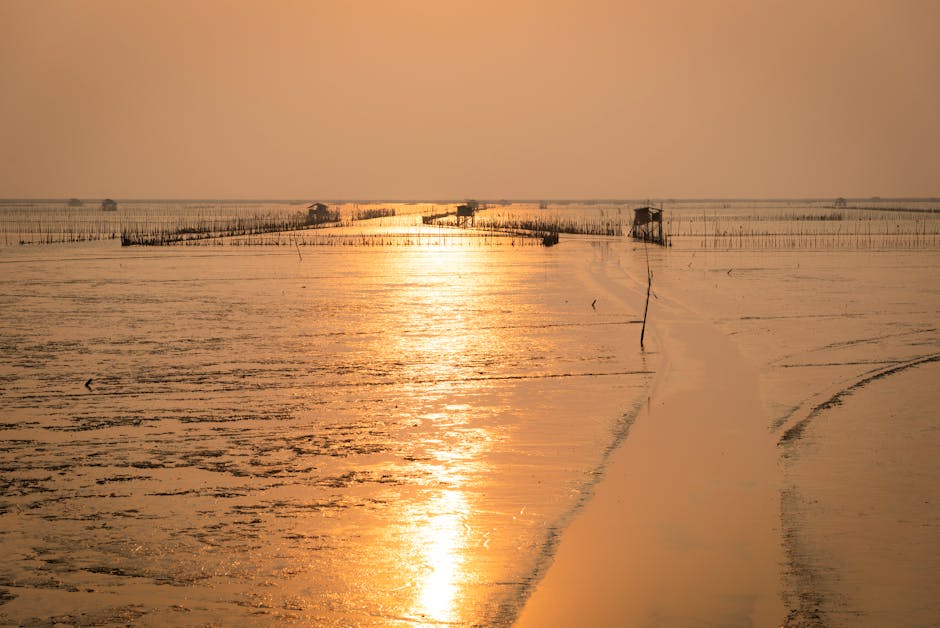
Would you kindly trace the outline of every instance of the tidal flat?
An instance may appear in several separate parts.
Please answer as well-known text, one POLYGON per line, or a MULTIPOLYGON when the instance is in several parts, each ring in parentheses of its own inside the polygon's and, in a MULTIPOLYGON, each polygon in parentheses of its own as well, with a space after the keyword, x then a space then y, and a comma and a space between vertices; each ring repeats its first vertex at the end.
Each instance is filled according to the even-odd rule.
MULTIPOLYGON (((0 254, 2 352, 0 418, 0 622, 8 624, 268 625, 284 621, 322 625, 507 625, 544 607, 561 624, 567 607, 583 620, 593 610, 613 619, 691 625, 764 619, 787 625, 914 625, 937 620, 934 552, 938 539, 936 387, 931 385, 940 349, 940 252, 937 214, 884 208, 850 209, 837 221, 829 208, 722 204, 678 206, 672 213, 672 247, 652 247, 618 236, 570 235, 554 247, 524 246, 523 236, 422 227, 398 207, 399 216, 317 230, 209 240, 168 247, 124 247, 109 237, 27 246, 12 227, 0 254), (598 563, 569 564, 567 546, 644 559, 619 561, 614 585, 590 588, 598 563), (751 400, 748 412, 716 414, 707 377, 734 376, 728 395, 751 400), (648 265, 654 276, 646 347, 639 347, 648 265), (607 498, 624 505, 631 519, 594 515, 607 498), (586 541, 574 540, 580 521, 601 521, 586 541), (703 393, 684 406, 678 400, 697 384, 703 393), (731 477, 749 493, 722 492, 731 477), (767 558, 755 580, 746 566, 767 558), (873 572, 899 574, 890 587, 873 572)), ((576 217, 579 224, 629 221, 629 205, 488 208, 491 223, 527 215, 576 217)), ((51 217, 37 231, 68 234, 51 217)), ((173 226, 193 208, 171 207, 173 226)))
POLYGON ((556 249, 366 248, 320 249, 302 256, 262 249, 122 249, 111 243, 12 249, 4 254, 2 441, 2 621, 9 623, 121 623, 186 624, 293 621, 336 625, 438 622, 508 622, 543 556, 548 537, 586 492, 608 448, 623 436, 627 419, 653 374, 642 355, 620 344, 637 315, 621 307, 596 310, 580 276, 587 265, 556 249))
MULTIPOLYGON (((937 251, 859 250, 702 250, 677 240, 671 250, 649 249, 656 298, 651 306, 653 338, 663 355, 647 403, 635 420, 628 439, 616 450, 592 499, 562 535, 554 561, 520 615, 519 626, 610 625, 835 626, 934 625, 940 618, 936 547, 940 544, 940 513, 936 369, 940 356, 940 255, 937 251)), ((642 281, 643 263, 625 255, 627 273, 621 291, 642 281)))

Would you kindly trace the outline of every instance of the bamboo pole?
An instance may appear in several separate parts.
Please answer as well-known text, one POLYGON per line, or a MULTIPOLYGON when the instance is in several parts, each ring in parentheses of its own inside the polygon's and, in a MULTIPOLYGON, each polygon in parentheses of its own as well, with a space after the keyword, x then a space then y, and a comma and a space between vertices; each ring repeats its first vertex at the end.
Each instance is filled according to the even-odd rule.
POLYGON ((641 350, 644 349, 645 328, 647 320, 648 308, 651 290, 651 283, 652 273, 649 264, 647 244, 644 240, 644 249, 646 256, 648 280, 648 286, 644 311, 644 314, 640 340, 641 350))

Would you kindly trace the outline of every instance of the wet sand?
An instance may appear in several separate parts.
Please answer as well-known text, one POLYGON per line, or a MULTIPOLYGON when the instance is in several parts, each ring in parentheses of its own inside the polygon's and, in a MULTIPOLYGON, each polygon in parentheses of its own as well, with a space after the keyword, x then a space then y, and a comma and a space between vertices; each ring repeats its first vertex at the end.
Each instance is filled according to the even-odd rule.
POLYGON ((676 248, 648 250, 655 277, 646 352, 636 347, 646 287, 645 252, 631 243, 573 238, 547 251, 462 250, 440 259, 425 251, 364 250, 355 253, 362 270, 328 261, 353 259, 337 249, 301 255, 192 250, 75 254, 22 265, 7 277, 8 354, 23 356, 9 366, 3 453, 7 496, 0 513, 0 544, 9 549, 0 573, 0 623, 115 623, 190 624, 290 621, 323 625, 507 625, 522 610, 522 625, 919 625, 940 623, 935 581, 940 498, 937 494, 936 364, 940 354, 940 251, 706 250, 678 241, 676 248))
POLYGON ((774 440, 757 417, 762 413, 756 369, 741 357, 733 343, 712 325, 680 307, 657 308, 659 340, 665 358, 661 376, 624 445, 617 451, 596 494, 562 537, 554 563, 521 614, 517 626, 624 625, 628 626, 779 625, 784 613, 776 592, 782 556, 778 542, 779 521, 774 440))
POLYGON ((791 563, 801 568, 793 573, 795 595, 789 595, 791 625, 860 626, 931 626, 940 623, 940 507, 940 466, 937 462, 940 428, 936 421, 937 396, 936 385, 940 378, 940 362, 930 361, 869 381, 840 403, 828 408, 824 419, 807 424, 799 448, 787 443, 786 477, 782 493, 785 547, 791 563))
POLYGON ((617 340, 635 328, 636 310, 612 306, 603 293, 584 286, 585 267, 601 252, 585 247, 306 247, 301 255, 265 247, 119 248, 114 241, 84 245, 0 250, 0 352, 13 358, 0 366, 0 625, 271 625, 285 622, 321 626, 505 625, 511 621, 544 554, 546 534, 566 522, 613 443, 621 439, 652 378, 644 357, 617 340))
MULTIPOLYGON (((580 516, 561 534, 555 558, 519 616, 518 626, 609 625, 642 626, 940 626, 937 548, 940 544, 940 497, 937 493, 940 434, 935 418, 940 396, 935 384, 940 356, 938 266, 937 251, 814 251, 791 253, 678 250, 651 252, 656 299, 650 308, 661 364, 650 398, 580 516)), ((624 269, 637 293, 644 268, 626 255, 624 269)))

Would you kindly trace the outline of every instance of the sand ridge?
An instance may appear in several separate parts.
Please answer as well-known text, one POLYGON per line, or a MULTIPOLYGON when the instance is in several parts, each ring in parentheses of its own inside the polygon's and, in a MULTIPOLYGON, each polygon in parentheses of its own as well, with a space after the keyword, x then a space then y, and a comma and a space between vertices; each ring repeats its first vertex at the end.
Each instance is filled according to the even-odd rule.
POLYGON ((612 625, 779 625, 785 615, 777 593, 781 566, 776 460, 773 437, 765 430, 756 369, 742 357, 733 343, 715 326, 681 307, 659 304, 655 313, 660 346, 666 359, 650 397, 622 448, 615 453, 594 498, 562 536, 554 563, 520 615, 517 626, 612 625))

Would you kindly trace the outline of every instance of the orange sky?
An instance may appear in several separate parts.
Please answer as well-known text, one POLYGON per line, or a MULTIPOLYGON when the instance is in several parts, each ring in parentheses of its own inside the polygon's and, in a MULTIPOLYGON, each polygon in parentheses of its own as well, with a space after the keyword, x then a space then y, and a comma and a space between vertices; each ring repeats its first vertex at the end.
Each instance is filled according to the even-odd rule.
POLYGON ((278 1, 196 0, 0 0, 0 197, 501 198, 549 198, 845 196, 940 196, 940 2, 933 0, 341 0, 278 1))

